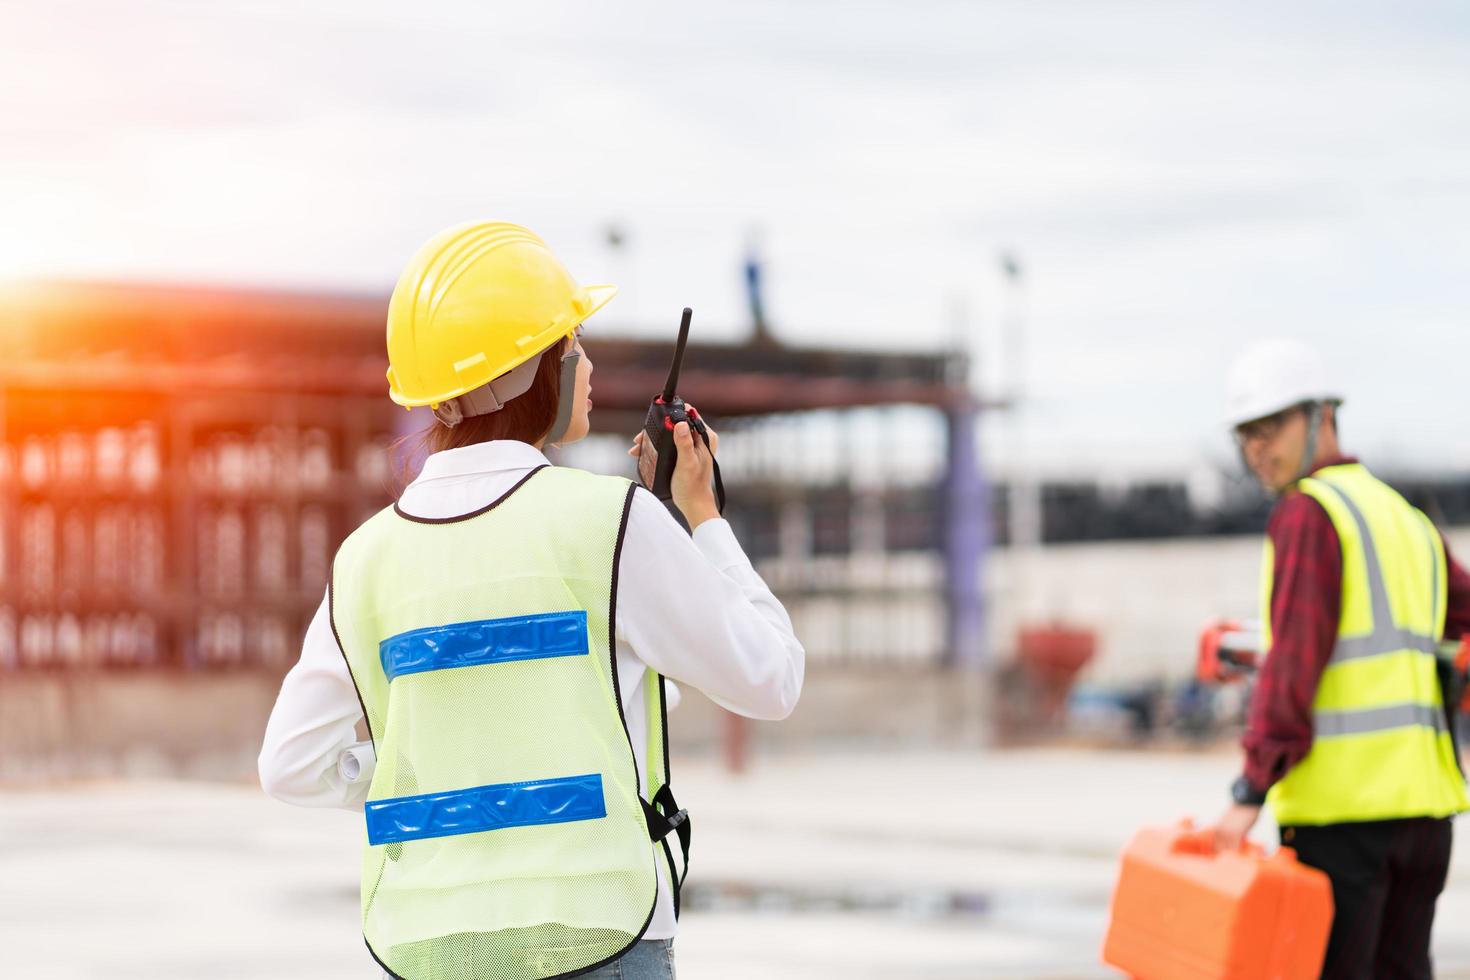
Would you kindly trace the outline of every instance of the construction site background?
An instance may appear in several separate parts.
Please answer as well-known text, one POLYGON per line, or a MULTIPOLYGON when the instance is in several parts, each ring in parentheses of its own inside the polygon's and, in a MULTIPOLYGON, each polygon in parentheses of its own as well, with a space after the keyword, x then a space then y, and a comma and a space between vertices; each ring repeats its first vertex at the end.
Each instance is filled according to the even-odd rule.
MULTIPOLYGON (((687 690, 669 724, 679 786, 699 829, 679 958, 688 975, 810 978, 848 976, 1107 976, 1097 959, 1118 853, 1136 826, 1212 817, 1225 801, 1246 687, 1204 687, 1194 679, 1195 635, 1208 619, 1253 619, 1266 498, 1221 463, 1212 477, 1010 481, 975 433, 979 415, 1005 409, 968 390, 963 352, 826 350, 759 339, 692 346, 685 380, 721 433, 731 522, 761 574, 789 610, 809 658, 800 709, 779 725, 740 720, 687 690), (785 391, 803 385, 812 402, 794 412, 785 391), (1035 506, 1031 530, 1012 507, 1035 506)), ((276 693, 323 592, 330 558, 341 536, 390 499, 414 463, 413 436, 426 417, 388 410, 382 387, 378 298, 52 283, 0 310, 0 475, 0 835, 8 840, 0 919, 20 926, 14 960, 30 975, 81 980, 109 963, 117 976, 360 976, 354 895, 359 816, 289 809, 266 799, 255 783, 255 755, 276 693), (146 899, 103 890, 80 902, 85 874, 148 882, 146 899), (89 921, 83 942, 61 942, 79 914, 89 921), (126 931, 136 952, 119 963, 114 951, 126 931), (248 950, 239 935, 269 937, 248 950)), ((595 437, 555 454, 557 462, 631 476, 623 448, 668 351, 666 343, 608 329, 595 342, 601 369, 595 437)), ((1400 485, 1440 519, 1464 513, 1457 477, 1419 474, 1400 485)), ((1436 942, 1444 975, 1470 974, 1470 949, 1443 928, 1436 942)), ((1444 907, 1470 906, 1470 866, 1459 863, 1444 907)), ((1470 530, 1449 530, 1451 549, 1470 552, 1470 530)))
MULTIPOLYGON (((1097 653, 1071 693, 1069 712, 1013 732, 996 729, 992 704, 995 674, 957 674, 929 657, 842 650, 832 635, 803 627, 800 604, 793 604, 798 634, 807 644, 810 660, 800 711, 780 724, 749 723, 756 752, 873 745, 906 746, 981 745, 1010 737, 1144 745, 1152 738, 1230 745, 1243 701, 1243 688, 1199 691, 1193 686, 1194 640, 1202 623, 1217 616, 1254 619, 1254 580, 1262 547, 1257 536, 1218 539, 1050 546, 1036 562, 1041 594, 1062 597, 1065 620, 1091 624, 1097 635, 1097 653), (1193 715, 1178 717, 1186 700, 1193 715)), ((279 669, 78 669, 11 670, 0 673, 0 778, 15 783, 115 777, 250 779, 262 729, 280 683, 279 669)), ((730 733, 727 715, 695 692, 684 698, 670 728, 675 747, 694 752, 725 752, 730 733)), ((997 602, 991 635, 1012 638, 1024 612, 997 602)), ((1453 551, 1470 554, 1470 529, 1452 529, 1446 536, 1453 551)), ((1009 554, 1003 549, 992 556, 991 575, 1005 582, 1009 554)), ((761 569, 780 595, 784 572, 774 561, 761 569)), ((911 558, 911 568, 931 563, 911 558)))
MULTIPOLYGON (((505 219, 534 229, 581 282, 620 286, 582 337, 596 368, 592 436, 552 462, 631 476, 625 449, 667 371, 680 309, 695 311, 680 392, 719 430, 734 533, 789 612, 808 655, 805 691, 787 722, 742 722, 689 690, 670 717, 674 786, 694 817, 693 859, 675 959, 684 978, 1111 977, 1098 960, 1120 853, 1136 827, 1216 818, 1227 806, 1248 684, 1204 685, 1195 676, 1196 636, 1208 620, 1255 620, 1262 533, 1272 502, 1245 472, 1220 413, 1227 366, 1249 342, 1284 334, 1320 349, 1342 387, 1341 443, 1432 517, 1461 561, 1470 555, 1470 432, 1463 423, 1470 254, 1470 9, 1451 0, 1414 4, 1214 2, 806 3, 754 0, 680 4, 131 0, 0 3, 0 710, 0 975, 48 980, 377 978, 358 931, 361 812, 295 809, 265 797, 254 771, 265 720, 322 596, 338 542, 396 496, 432 416, 388 401, 383 329, 389 292, 416 246, 460 221, 505 219)), ((1470 849, 1457 848, 1433 939, 1438 976, 1470 976, 1470 849)))

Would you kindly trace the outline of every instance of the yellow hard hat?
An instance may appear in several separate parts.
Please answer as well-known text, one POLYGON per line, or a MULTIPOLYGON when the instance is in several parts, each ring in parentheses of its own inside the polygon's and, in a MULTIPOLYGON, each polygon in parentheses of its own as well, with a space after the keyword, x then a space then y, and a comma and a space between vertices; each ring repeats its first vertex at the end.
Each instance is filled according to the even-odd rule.
POLYGON ((418 250, 399 279, 390 300, 387 322, 388 379, 392 401, 407 407, 434 406, 474 390, 526 362, 569 334, 617 293, 615 285, 579 286, 542 240, 523 226, 502 222, 478 222, 456 226, 437 235, 418 250))

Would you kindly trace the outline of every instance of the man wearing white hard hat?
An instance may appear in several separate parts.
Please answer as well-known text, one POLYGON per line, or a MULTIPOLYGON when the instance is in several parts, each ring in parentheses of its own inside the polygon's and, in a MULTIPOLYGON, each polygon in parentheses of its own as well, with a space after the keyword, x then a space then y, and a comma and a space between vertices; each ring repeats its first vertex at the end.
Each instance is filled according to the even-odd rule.
POLYGON ((1436 651, 1442 639, 1470 632, 1470 576, 1450 558, 1441 535, 1426 516, 1338 447, 1338 411, 1344 397, 1315 351, 1294 340, 1271 340, 1252 345, 1238 359, 1227 377, 1227 416, 1245 464, 1277 500, 1269 521, 1261 581, 1265 657, 1247 711, 1244 771, 1231 788, 1233 803, 1214 828, 1218 848, 1236 848, 1254 825, 1263 804, 1271 805, 1284 844, 1331 877, 1335 911, 1323 977, 1432 978, 1429 944, 1434 911, 1449 865, 1452 815, 1470 809, 1438 680, 1436 651))

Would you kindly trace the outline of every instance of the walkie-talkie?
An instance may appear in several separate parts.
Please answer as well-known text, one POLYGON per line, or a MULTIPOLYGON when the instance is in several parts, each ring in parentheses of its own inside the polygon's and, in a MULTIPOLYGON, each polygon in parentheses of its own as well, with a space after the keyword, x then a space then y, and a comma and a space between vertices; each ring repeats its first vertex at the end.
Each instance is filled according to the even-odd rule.
MULTIPOLYGON (((645 421, 645 444, 654 448, 657 456, 656 467, 651 489, 658 498, 666 503, 672 500, 671 480, 677 460, 674 430, 678 422, 688 422, 692 432, 710 446, 708 431, 697 410, 687 406, 675 392, 687 342, 693 309, 685 307, 683 311, 673 361, 663 391, 651 402, 645 421)), ((726 500, 718 463, 714 460, 713 465, 717 505, 722 514, 726 500)))

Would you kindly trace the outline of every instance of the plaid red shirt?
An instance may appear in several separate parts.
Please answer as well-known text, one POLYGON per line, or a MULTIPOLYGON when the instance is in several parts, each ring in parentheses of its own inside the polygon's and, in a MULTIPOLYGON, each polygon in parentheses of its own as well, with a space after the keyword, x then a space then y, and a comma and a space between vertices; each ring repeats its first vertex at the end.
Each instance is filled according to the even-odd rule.
MULTIPOLYGON (((1307 754, 1313 742, 1313 703, 1318 685, 1334 648, 1341 607, 1342 555, 1335 528, 1323 507, 1308 494, 1292 491, 1281 498, 1269 518, 1267 533, 1274 547, 1274 577, 1271 606, 1272 647, 1260 670, 1249 703, 1243 744, 1246 756, 1244 774, 1252 789, 1263 793, 1307 754)), ((1470 575, 1449 556, 1447 545, 1448 595, 1445 637, 1456 640, 1470 631, 1470 575)), ((1324 461, 1316 468, 1358 462, 1355 458, 1342 456, 1324 461)))

